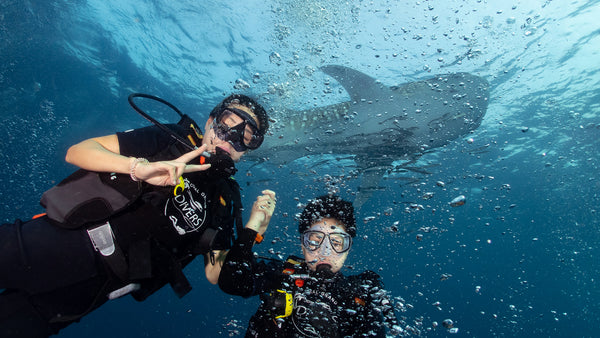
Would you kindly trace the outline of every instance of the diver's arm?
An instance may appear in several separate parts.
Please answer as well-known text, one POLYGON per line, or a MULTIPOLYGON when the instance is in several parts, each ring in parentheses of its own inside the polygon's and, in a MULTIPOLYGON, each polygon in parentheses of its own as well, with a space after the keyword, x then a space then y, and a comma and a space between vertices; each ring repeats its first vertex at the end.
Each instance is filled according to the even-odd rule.
POLYGON ((257 232, 250 229, 245 228, 240 234, 234 245, 227 255, 225 262, 222 267, 218 281, 220 289, 229 294, 241 296, 245 298, 263 293, 280 285, 284 262, 277 260, 257 260, 252 252, 252 248, 257 232))
POLYGON ((72 146, 68 149, 65 160, 69 163, 73 164, 81 168, 92 171, 105 172, 130 173, 130 158, 125 156, 120 155, 120 151, 119 142, 116 134, 88 139, 72 146))
POLYGON ((219 277, 219 287, 225 292, 231 295, 246 297, 258 295, 272 289, 281 284, 281 280, 284 262, 277 260, 257 260, 252 251, 252 245, 256 237, 257 232, 250 229, 244 229, 229 252, 221 270, 219 277))
POLYGON ((259 277, 255 272, 257 263, 252 251, 252 247, 255 241, 257 232, 248 228, 244 228, 239 234, 232 248, 227 254, 224 264, 221 266, 221 270, 218 279, 218 283, 221 290, 229 294, 245 297, 249 297, 255 294, 254 289, 254 282, 255 278, 259 277))
MULTIPOLYGON (((246 229, 249 229, 255 232, 252 243, 252 246, 256 239, 256 232, 262 236, 267 228, 275 208, 276 202, 275 192, 268 190, 263 190, 262 195, 258 196, 253 205, 250 217, 245 226, 246 229)), ((208 281, 212 284, 218 284, 220 274, 228 252, 229 251, 213 250, 212 253, 207 253, 205 259, 205 274, 208 281)))
POLYGON ((67 153, 65 160, 70 163, 87 170, 101 172, 112 172, 124 174, 133 174, 137 179, 142 180, 154 185, 164 186, 169 185, 176 185, 180 176, 185 173, 209 169, 210 165, 188 165, 187 162, 199 156, 206 149, 206 145, 195 150, 191 151, 172 161, 144 162, 137 161, 135 158, 121 155, 118 138, 116 134, 110 135, 88 139, 70 147, 67 153))
POLYGON ((271 279, 267 277, 271 272, 276 272, 278 269, 275 264, 269 264, 255 259, 252 249, 253 246, 266 230, 274 210, 276 200, 274 191, 264 190, 254 203, 250 218, 245 227, 239 234, 231 250, 228 252, 218 278, 219 287, 226 293, 247 297, 260 293, 271 279))

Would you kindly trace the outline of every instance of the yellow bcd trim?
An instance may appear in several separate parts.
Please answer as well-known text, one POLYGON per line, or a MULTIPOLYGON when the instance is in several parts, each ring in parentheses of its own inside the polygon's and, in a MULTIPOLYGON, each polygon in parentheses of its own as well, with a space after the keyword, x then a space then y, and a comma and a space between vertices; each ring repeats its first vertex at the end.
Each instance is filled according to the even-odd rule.
POLYGON ((279 290, 278 288, 277 292, 285 294, 286 303, 284 315, 277 316, 274 318, 282 318, 287 317, 291 315, 293 311, 293 298, 292 294, 282 290, 279 290))
POLYGON ((195 148, 196 146, 197 148, 197 145, 195 141, 191 135, 187 135, 187 136, 189 140, 195 148))

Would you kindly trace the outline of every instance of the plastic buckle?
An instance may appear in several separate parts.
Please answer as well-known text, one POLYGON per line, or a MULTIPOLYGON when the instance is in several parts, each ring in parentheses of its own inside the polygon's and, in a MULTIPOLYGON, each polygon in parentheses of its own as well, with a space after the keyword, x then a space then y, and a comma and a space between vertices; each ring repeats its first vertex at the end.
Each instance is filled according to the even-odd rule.
POLYGON ((113 233, 111 228, 109 222, 108 222, 95 228, 87 230, 88 234, 93 245, 96 250, 100 252, 104 257, 109 256, 113 254, 116 249, 113 238, 113 233))

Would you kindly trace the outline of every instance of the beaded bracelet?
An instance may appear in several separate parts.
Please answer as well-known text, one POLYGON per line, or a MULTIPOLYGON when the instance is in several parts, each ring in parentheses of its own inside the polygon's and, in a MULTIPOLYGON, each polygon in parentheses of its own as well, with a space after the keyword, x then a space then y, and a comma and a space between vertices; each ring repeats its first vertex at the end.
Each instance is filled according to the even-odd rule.
POLYGON ((141 163, 142 163, 146 164, 150 162, 147 159, 143 158, 135 158, 131 157, 130 166, 130 176, 133 181, 140 181, 140 180, 135 174, 135 170, 138 164, 141 163))

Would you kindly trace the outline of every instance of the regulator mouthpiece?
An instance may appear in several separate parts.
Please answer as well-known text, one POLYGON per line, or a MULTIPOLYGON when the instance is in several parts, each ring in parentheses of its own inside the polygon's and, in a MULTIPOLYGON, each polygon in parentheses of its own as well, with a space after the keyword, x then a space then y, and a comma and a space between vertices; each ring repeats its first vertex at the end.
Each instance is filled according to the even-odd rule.
POLYGON ((219 148, 216 149, 216 154, 211 154, 207 152, 203 152, 200 158, 200 164, 211 164, 211 166, 208 170, 209 174, 222 178, 227 178, 234 175, 237 171, 235 164, 227 152, 219 148))

